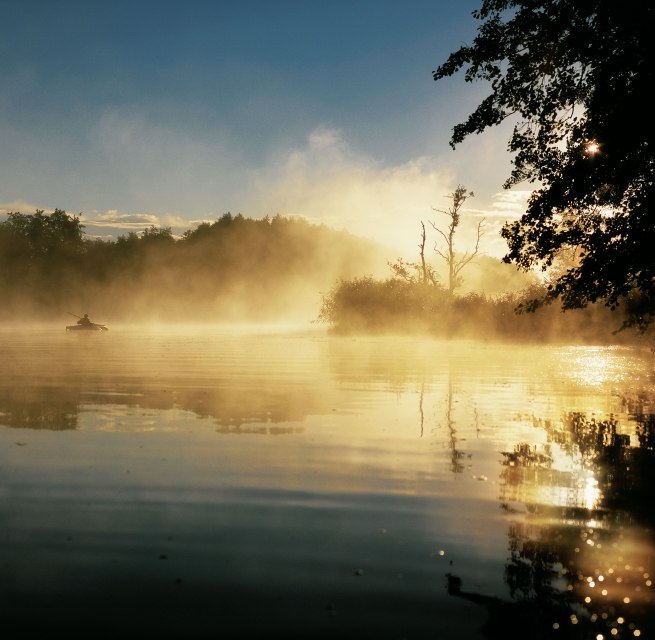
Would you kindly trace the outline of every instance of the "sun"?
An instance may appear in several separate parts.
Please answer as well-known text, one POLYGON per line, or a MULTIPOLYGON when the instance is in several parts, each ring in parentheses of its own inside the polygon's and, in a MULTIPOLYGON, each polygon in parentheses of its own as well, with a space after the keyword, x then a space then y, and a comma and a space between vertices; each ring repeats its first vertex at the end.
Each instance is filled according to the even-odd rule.
POLYGON ((597 142, 593 141, 592 141, 587 144, 587 145, 585 149, 588 154, 593 155, 599 152, 600 150, 600 146, 597 142))

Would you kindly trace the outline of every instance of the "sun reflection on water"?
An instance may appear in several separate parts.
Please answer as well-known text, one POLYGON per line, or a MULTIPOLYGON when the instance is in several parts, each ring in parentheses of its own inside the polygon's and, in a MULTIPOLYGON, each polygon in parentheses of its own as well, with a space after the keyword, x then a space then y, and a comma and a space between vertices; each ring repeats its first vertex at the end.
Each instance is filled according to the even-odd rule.
POLYGON ((592 510, 598 507, 600 502, 601 494, 599 489, 598 482, 591 471, 588 471, 584 483, 583 503, 586 509, 592 510))
POLYGON ((573 382, 587 386, 598 387, 623 379, 626 373, 625 363, 619 354, 606 348, 576 347, 567 350, 567 356, 563 360, 566 364, 566 368, 569 376, 573 382))

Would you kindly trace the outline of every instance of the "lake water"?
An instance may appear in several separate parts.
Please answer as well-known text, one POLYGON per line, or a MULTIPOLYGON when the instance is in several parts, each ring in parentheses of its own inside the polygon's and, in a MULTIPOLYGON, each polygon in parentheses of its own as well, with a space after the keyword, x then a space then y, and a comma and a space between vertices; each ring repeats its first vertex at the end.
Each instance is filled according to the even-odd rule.
POLYGON ((64 332, 64 328, 0 329, 0 633, 7 638, 43 638, 65 633, 67 637, 240 638, 652 638, 655 633, 651 579, 655 572, 652 497, 655 486, 655 441, 653 355, 646 347, 532 346, 387 337, 335 337, 313 327, 150 327, 125 325, 99 333, 64 332))

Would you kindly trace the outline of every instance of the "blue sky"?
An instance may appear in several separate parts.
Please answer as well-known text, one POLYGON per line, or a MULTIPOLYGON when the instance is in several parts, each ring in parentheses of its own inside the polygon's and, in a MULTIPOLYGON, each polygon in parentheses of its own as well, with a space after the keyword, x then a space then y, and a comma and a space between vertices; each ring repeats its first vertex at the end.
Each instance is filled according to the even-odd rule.
POLYGON ((266 215, 301 216, 396 246, 398 253, 415 251, 422 220, 441 220, 433 208, 448 208, 448 196, 459 183, 476 193, 468 202, 460 247, 481 216, 486 218, 485 250, 501 256, 505 247, 497 233, 502 223, 520 213, 525 193, 504 194, 501 187, 510 170, 506 129, 478 136, 453 150, 448 144, 453 126, 464 119, 486 93, 486 86, 466 84, 461 76, 434 83, 431 73, 452 51, 472 41, 478 24, 471 15, 479 0, 243 0, 232 2, 217 0, 0 0, 4 34, 0 41, 0 76, 4 85, 0 98, 0 212, 63 209, 81 217, 89 235, 106 236, 155 225, 170 226, 176 234, 229 212, 255 218, 266 215))

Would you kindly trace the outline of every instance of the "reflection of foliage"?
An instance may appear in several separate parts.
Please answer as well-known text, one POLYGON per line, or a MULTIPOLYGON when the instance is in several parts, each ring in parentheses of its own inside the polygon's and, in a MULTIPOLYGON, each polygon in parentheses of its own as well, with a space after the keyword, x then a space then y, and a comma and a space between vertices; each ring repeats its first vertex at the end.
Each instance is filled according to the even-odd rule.
POLYGON ((531 638, 537 640, 549 638, 592 640, 596 638, 634 638, 636 629, 644 638, 654 631, 650 574, 652 567, 644 566, 651 558, 633 542, 624 540, 621 513, 592 511, 530 504, 526 514, 519 516, 514 512, 508 530, 508 559, 505 568, 505 580, 512 599, 508 601, 478 593, 464 590, 462 578, 447 574, 447 587, 450 594, 487 607, 488 619, 482 630, 483 636, 495 640, 514 638, 531 638))
POLYGON ((655 415, 643 414, 635 416, 631 434, 627 427, 621 427, 616 416, 611 415, 603 419, 596 416, 588 417, 582 412, 570 412, 559 422, 535 420, 535 424, 546 429, 549 441, 540 453, 534 445, 517 444, 512 452, 502 452, 501 486, 504 491, 502 500, 516 498, 519 493, 524 496, 537 487, 566 492, 566 504, 578 504, 584 496, 584 487, 580 487, 580 473, 588 471, 597 484, 597 493, 600 499, 597 508, 619 510, 632 517, 647 523, 654 522, 649 507, 655 491, 655 415), (554 445, 579 465, 579 473, 551 468, 551 453, 554 445))
POLYGON ((652 527, 651 503, 655 487, 655 456, 653 447, 654 415, 641 412, 634 415, 632 427, 622 427, 614 414, 604 418, 571 411, 561 422, 534 419, 535 426, 546 430, 549 442, 539 446, 519 442, 509 451, 501 452, 501 509, 511 519, 508 530, 508 558, 505 568, 505 579, 512 601, 506 601, 463 590, 461 578, 448 576, 448 593, 486 606, 490 615, 483 632, 487 638, 620 638, 648 637, 655 631, 652 613, 651 576, 653 567, 645 566, 652 561, 649 545, 640 539, 638 545, 626 532, 634 526, 637 537, 647 535, 639 523, 652 527), (583 501, 577 476, 581 470, 597 479, 599 501, 592 509, 583 501), (572 468, 557 469, 555 447, 568 456, 572 468), (567 504, 550 504, 547 500, 563 490, 567 504), (509 505, 508 499, 522 499, 524 509, 509 505))
POLYGON ((649 414, 647 415, 641 415, 637 417, 636 435, 641 449, 652 451, 655 449, 655 414, 649 414))
POLYGON ((214 418, 219 433, 276 435, 302 433, 305 427, 284 425, 289 422, 302 422, 310 412, 320 411, 321 398, 308 393, 305 388, 278 390, 260 390, 259 394, 253 395, 251 389, 179 389, 172 393, 160 390, 144 389, 137 391, 132 386, 129 393, 110 394, 88 391, 82 395, 78 387, 18 388, 5 384, 0 393, 0 426, 50 430, 78 429, 79 412, 87 404, 118 405, 134 409, 151 409, 161 411, 180 409, 190 411, 202 418, 214 418))
POLYGON ((655 449, 655 414, 650 412, 653 404, 653 400, 648 393, 642 391, 634 394, 634 396, 623 396, 621 399, 624 410, 631 415, 632 419, 636 424, 636 436, 640 448, 650 450, 655 449))
POLYGON ((532 488, 546 486, 569 491, 573 488, 570 474, 553 468, 553 460, 550 444, 539 447, 525 443, 517 443, 511 451, 501 451, 501 462, 502 468, 499 478, 501 493, 501 499, 506 510, 510 509, 508 501, 532 501, 527 495, 532 488))
POLYGON ((79 405, 76 399, 64 396, 56 389, 48 388, 44 389, 22 389, 15 393, 9 393, 5 388, 0 395, 0 425, 15 428, 42 429, 61 431, 62 430, 76 429, 78 425, 78 415, 79 405))
POLYGON ((653 522, 653 517, 650 507, 655 490, 655 453, 652 447, 652 435, 653 415, 642 416, 636 427, 636 439, 638 446, 631 446, 631 438, 629 433, 620 433, 618 421, 612 416, 605 420, 599 420, 594 417, 588 418, 583 414, 574 412, 567 415, 564 422, 565 429, 572 435, 572 443, 580 453, 585 464, 595 468, 605 507, 622 510, 648 522, 653 522))
POLYGON ((488 617, 481 629, 482 636, 491 640, 523 640, 528 638, 532 640, 587 638, 593 638, 587 634, 590 628, 583 622, 572 627, 570 622, 571 610, 571 598, 566 592, 562 593, 548 586, 556 573, 547 562, 543 565, 543 575, 529 567, 529 560, 515 572, 509 580, 514 580, 518 574, 522 574, 518 581, 530 596, 511 601, 505 601, 499 598, 463 589, 463 580, 458 576, 447 574, 447 590, 450 595, 468 600, 486 608, 488 617))
POLYGON ((553 569, 556 557, 553 540, 535 541, 521 534, 522 523, 512 523, 508 535, 509 539, 510 563, 505 567, 505 579, 510 589, 510 594, 514 599, 527 600, 538 598, 553 598, 557 592, 553 587, 553 582, 558 578, 558 572, 553 569))
POLYGON ((539 467, 550 468, 553 460, 548 447, 545 454, 538 451, 536 446, 525 443, 518 443, 512 452, 501 452, 506 462, 505 463, 510 466, 533 467, 539 467))
POLYGON ((654 622, 650 614, 650 595, 637 599, 634 595, 649 581, 643 577, 646 568, 628 565, 622 551, 616 552, 617 563, 611 562, 609 567, 597 556, 600 549, 621 546, 621 538, 607 519, 615 516, 607 514, 591 528, 582 510, 576 514, 567 509, 560 509, 547 514, 561 523, 557 526, 543 524, 546 513, 537 513, 542 517, 531 524, 527 522, 512 522, 508 532, 510 556, 506 569, 506 580, 516 604, 515 609, 521 611, 528 605, 535 618, 536 627, 535 634, 526 637, 592 638, 603 637, 634 637, 633 630, 638 628, 644 638, 654 622), (627 594, 633 595, 632 600, 626 600, 627 594))
POLYGON ((579 451, 584 461, 589 464, 603 460, 614 459, 618 462, 622 458, 626 448, 630 446, 630 438, 628 434, 622 434, 617 432, 618 423, 616 418, 611 415, 605 420, 598 420, 593 416, 589 419, 583 413, 571 412, 565 417, 564 426, 572 435, 574 444, 579 451))

